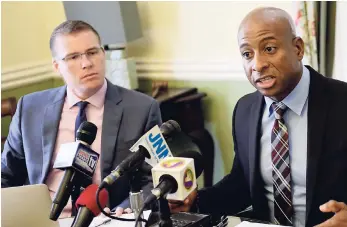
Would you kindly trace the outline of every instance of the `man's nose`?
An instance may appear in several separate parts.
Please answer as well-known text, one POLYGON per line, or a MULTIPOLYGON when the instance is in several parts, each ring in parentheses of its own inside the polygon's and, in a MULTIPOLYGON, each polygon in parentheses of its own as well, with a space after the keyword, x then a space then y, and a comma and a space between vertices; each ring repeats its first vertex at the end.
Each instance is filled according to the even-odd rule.
POLYGON ((81 65, 83 69, 91 67, 93 64, 91 60, 86 56, 88 55, 83 54, 81 57, 81 65))
POLYGON ((264 71, 268 66, 269 68, 269 64, 265 56, 263 56, 259 54, 255 54, 254 59, 253 57, 252 71, 258 72, 260 73, 264 71))

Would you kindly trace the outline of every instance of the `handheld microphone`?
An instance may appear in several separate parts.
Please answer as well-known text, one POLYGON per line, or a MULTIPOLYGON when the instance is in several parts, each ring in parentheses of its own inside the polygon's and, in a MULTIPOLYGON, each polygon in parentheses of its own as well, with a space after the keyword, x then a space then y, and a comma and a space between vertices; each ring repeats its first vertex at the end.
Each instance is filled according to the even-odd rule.
MULTIPOLYGON (((76 202, 76 207, 78 210, 77 214, 72 223, 71 227, 85 227, 89 226, 92 221, 94 217, 98 216, 101 212, 97 204, 95 195, 98 188, 98 185, 94 184, 91 184, 83 191, 79 197, 76 202)), ((108 199, 108 193, 104 188, 99 194, 99 201, 103 209, 104 207, 105 209, 108 199)))
POLYGON ((196 187, 196 172, 198 177, 202 173, 202 169, 197 169, 194 164, 195 160, 191 158, 173 157, 168 157, 158 163, 155 167, 152 168, 153 183, 155 188, 151 192, 153 193, 145 199, 145 206, 160 198, 183 201, 196 187))
POLYGON ((99 157, 99 154, 92 150, 90 146, 96 138, 97 127, 93 123, 87 122, 83 122, 78 129, 76 136, 76 142, 68 143, 61 145, 53 167, 53 168, 65 170, 65 172, 57 191, 54 196, 50 214, 50 219, 55 221, 57 220, 68 201, 74 186, 77 185, 83 184, 83 181, 90 182, 92 181, 92 177, 96 168, 99 157))
POLYGON ((172 157, 171 151, 165 140, 165 136, 170 136, 168 135, 176 131, 180 131, 180 128, 177 122, 170 120, 170 121, 163 123, 161 127, 155 126, 151 129, 138 140, 130 149, 133 153, 126 158, 104 179, 99 188, 103 188, 107 185, 112 185, 117 179, 126 173, 137 168, 142 164, 144 160, 149 164, 153 166, 166 157, 172 157))

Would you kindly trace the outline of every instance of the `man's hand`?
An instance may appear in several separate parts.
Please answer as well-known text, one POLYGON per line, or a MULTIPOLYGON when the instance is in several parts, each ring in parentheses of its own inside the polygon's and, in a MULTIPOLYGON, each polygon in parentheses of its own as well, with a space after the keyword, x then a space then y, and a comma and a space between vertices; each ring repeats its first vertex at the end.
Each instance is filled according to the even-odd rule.
POLYGON ((179 201, 169 200, 169 206, 171 213, 186 212, 190 211, 191 207, 193 204, 197 196, 197 190, 195 190, 190 194, 188 196, 183 202, 179 201))
POLYGON ((330 200, 330 201, 324 204, 319 207, 322 212, 334 212, 335 214, 333 217, 315 227, 347 227, 347 206, 346 204, 342 202, 338 202, 334 200, 330 200))
MULTIPOLYGON (((111 212, 109 208, 107 207, 106 206, 103 210, 105 213, 110 214, 111 212)), ((102 213, 100 213, 100 216, 104 218, 107 217, 102 213)))
POLYGON ((124 213, 130 213, 133 211, 129 208, 127 208, 125 209, 121 207, 117 207, 115 212, 112 214, 115 216, 120 216, 124 213))
MULTIPOLYGON (((121 207, 117 207, 115 212, 111 212, 109 208, 107 207, 103 209, 105 210, 104 211, 108 214, 115 216, 120 216, 124 213, 130 213, 133 211, 129 208, 127 208, 125 209, 121 207)), ((102 215, 102 217, 106 217, 105 215, 101 213, 100 215, 102 215)))

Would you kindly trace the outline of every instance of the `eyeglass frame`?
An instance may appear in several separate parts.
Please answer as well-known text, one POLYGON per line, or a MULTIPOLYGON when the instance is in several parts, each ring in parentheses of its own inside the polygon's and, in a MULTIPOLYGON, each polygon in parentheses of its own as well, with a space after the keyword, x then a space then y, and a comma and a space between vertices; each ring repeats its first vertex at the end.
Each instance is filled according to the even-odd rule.
MULTIPOLYGON (((77 53, 69 54, 62 58, 56 59, 57 60, 61 60, 67 63, 69 62, 69 59, 66 58, 74 56, 78 56, 78 60, 81 60, 83 55, 84 55, 89 59, 87 54, 88 54, 89 51, 95 50, 97 49, 98 51, 97 55, 101 49, 102 53, 103 52, 105 51, 103 47, 95 47, 91 48, 83 53, 77 53)), ((72 59, 72 58, 70 59, 71 61, 72 59)))

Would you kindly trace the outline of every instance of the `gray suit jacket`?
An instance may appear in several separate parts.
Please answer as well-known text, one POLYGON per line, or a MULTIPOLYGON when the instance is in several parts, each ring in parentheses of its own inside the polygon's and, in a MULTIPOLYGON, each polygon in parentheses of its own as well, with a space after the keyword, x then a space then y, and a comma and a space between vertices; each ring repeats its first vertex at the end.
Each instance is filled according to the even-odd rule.
MULTIPOLYGON (((1 186, 5 187, 18 186, 28 184, 37 184, 44 183, 49 172, 51 159, 54 149, 62 110, 66 94, 66 86, 56 88, 38 92, 23 96, 18 102, 17 110, 11 122, 9 134, 5 143, 3 152, 1 158, 1 186)), ((116 86, 107 81, 108 85, 105 99, 102 129, 101 148, 101 175, 102 180, 106 176, 130 153, 129 149, 134 143, 138 139, 153 126, 161 123, 161 116, 158 103, 150 97, 143 94, 116 86)), ((112 186, 110 196, 111 208, 116 206, 128 197, 129 189, 129 180, 126 175, 112 186)), ((149 192, 151 185, 151 178, 144 176, 142 184, 145 192, 149 192)))

